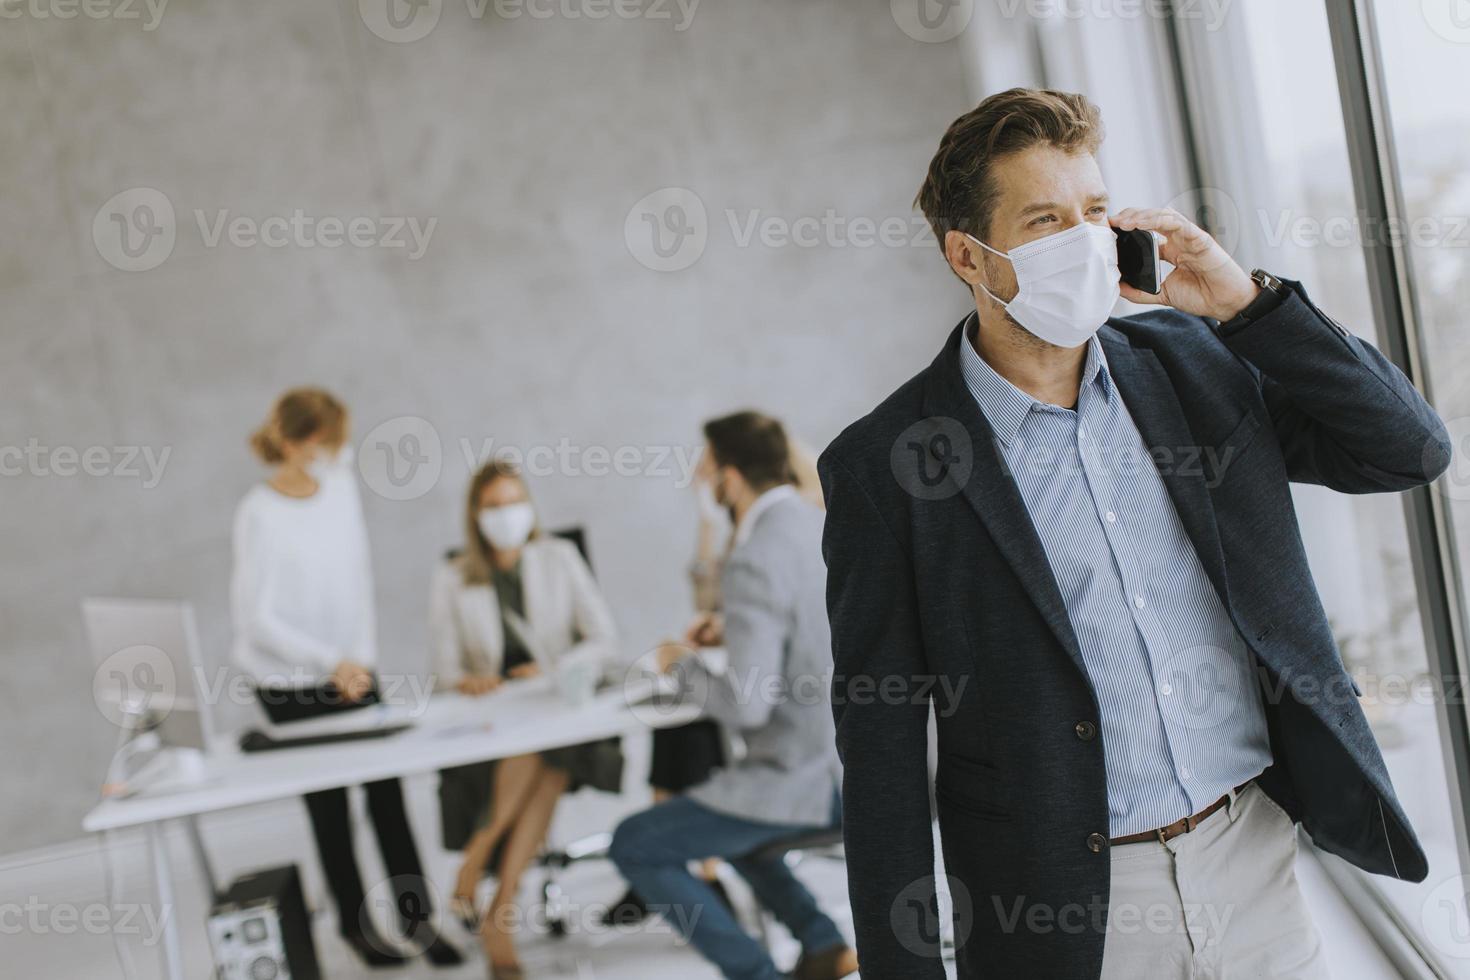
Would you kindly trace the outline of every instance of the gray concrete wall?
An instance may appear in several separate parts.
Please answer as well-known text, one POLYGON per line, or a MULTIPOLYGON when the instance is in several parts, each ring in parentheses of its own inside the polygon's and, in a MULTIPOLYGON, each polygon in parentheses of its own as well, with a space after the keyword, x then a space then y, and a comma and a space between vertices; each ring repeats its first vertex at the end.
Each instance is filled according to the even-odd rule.
POLYGON ((815 449, 927 361, 967 301, 911 218, 910 203, 943 127, 968 106, 960 55, 951 43, 921 43, 898 28, 887 0, 704 0, 687 23, 674 3, 667 18, 541 18, 495 0, 478 19, 462 0, 448 0, 429 34, 411 42, 371 17, 374 0, 264 0, 250 4, 173 0, 156 23, 145 5, 62 19, 63 3, 31 0, 0 25, 0 390, 3 418, 0 501, 1 852, 76 837, 116 734, 98 712, 78 604, 83 595, 179 596, 195 603, 210 663, 226 657, 230 518, 238 497, 260 474, 244 442, 278 390, 304 381, 329 385, 352 405, 358 438, 386 422, 392 447, 407 425, 442 448, 403 495, 381 479, 365 481, 386 670, 423 669, 427 577, 439 552, 456 541, 467 446, 549 447, 555 473, 534 476, 532 490, 548 524, 586 524, 596 565, 633 656, 687 619, 695 501, 662 453, 694 450, 701 418, 748 405, 778 413, 815 449), (371 219, 374 238, 400 218, 435 223, 426 248, 330 244, 354 218, 371 219), (249 235, 297 212, 318 225, 265 245, 249 235), (694 203, 669 187, 691 190, 705 210, 704 233, 679 241, 669 229, 698 226, 694 203), (653 253, 647 215, 663 226, 666 260, 653 253), (625 475, 595 475, 622 446, 625 475), (885 245, 862 223, 890 221, 885 245), (142 452, 165 462, 155 483, 142 452))

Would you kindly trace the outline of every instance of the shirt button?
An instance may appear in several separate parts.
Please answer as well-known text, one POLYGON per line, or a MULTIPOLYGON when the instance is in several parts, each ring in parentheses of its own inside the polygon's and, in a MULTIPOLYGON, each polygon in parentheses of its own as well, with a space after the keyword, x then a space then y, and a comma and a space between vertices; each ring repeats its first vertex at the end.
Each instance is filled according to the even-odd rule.
POLYGON ((1078 433, 1079 437, 1084 439, 1087 438, 1087 428, 1085 424, 1079 423, 1078 429, 1078 433))
POLYGON ((1171 695, 1173 690, 1171 684, 1166 682, 1161 684, 1159 689, 1161 694, 1165 696, 1171 695))
POLYGON ((1089 741, 1093 739, 1096 735, 1096 726, 1092 722, 1084 720, 1077 723, 1074 728, 1075 734, 1080 740, 1089 741))
POLYGON ((1110 510, 1106 514, 1106 519, 1108 523, 1116 523, 1117 518, 1115 512, 1110 510))
POLYGON ((1181 778, 1188 780, 1192 778, 1192 770, 1186 767, 1180 770, 1180 774, 1181 778))
POLYGON ((1140 595, 1135 595, 1133 598, 1133 602, 1136 608, 1141 609, 1145 608, 1146 604, 1146 600, 1140 595))
POLYGON ((1087 847, 1094 853, 1099 853, 1107 846, 1109 842, 1107 837, 1100 833, 1092 833, 1087 837, 1086 842, 1087 847))

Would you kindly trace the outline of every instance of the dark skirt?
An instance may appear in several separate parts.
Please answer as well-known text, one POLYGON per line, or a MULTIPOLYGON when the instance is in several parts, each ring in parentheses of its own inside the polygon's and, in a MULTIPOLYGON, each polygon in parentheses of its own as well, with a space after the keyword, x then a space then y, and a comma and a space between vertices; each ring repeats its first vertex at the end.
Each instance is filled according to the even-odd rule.
POLYGON ((617 793, 621 791, 623 763, 624 763, 620 737, 612 737, 605 739, 541 752, 540 756, 545 763, 568 774, 569 778, 568 793, 584 787, 590 787, 604 792, 617 793))
POLYGON ((682 726, 655 730, 654 734, 649 784, 656 789, 672 793, 680 793, 706 781, 715 770, 725 765, 725 744, 723 734, 718 724, 709 720, 701 720, 682 726))
MULTIPOLYGON (((487 823, 490 816, 497 762, 489 761, 441 770, 440 775, 441 830, 445 849, 453 851, 462 849, 473 834, 487 823)), ((616 794, 621 790, 623 759, 620 738, 611 738, 544 751, 539 754, 546 764, 569 775, 568 793, 586 787, 616 794)))

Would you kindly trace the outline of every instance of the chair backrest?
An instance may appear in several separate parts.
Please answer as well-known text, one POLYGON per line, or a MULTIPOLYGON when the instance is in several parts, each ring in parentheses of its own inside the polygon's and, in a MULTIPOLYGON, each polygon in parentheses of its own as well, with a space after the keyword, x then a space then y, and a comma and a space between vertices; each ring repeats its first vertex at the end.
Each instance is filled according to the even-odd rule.
MULTIPOLYGON (((549 531, 552 535, 572 542, 577 548, 583 559, 591 569, 592 565, 588 550, 585 531, 581 525, 575 525, 549 531)), ((463 555, 463 548, 455 547, 447 550, 444 557, 446 561, 451 561, 463 555)))

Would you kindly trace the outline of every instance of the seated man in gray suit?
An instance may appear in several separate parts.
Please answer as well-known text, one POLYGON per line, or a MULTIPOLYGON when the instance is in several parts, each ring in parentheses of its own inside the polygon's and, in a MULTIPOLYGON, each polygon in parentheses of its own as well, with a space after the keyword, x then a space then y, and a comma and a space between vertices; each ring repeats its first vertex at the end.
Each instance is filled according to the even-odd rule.
POLYGON ((829 698, 830 636, 825 606, 825 572, 820 547, 824 512, 801 498, 794 489, 786 436, 779 421, 750 411, 707 422, 700 477, 709 481, 718 501, 732 512, 736 533, 722 573, 723 620, 698 620, 683 644, 666 644, 658 650, 659 668, 678 677, 683 695, 706 705, 710 715, 744 740, 746 754, 685 794, 628 818, 616 831, 609 854, 634 889, 728 977, 738 980, 773 980, 781 975, 764 949, 745 932, 708 884, 688 871, 690 860, 723 857, 748 881, 756 896, 800 941, 804 952, 794 974, 802 980, 834 980, 857 970, 855 953, 780 857, 756 860, 751 853, 777 840, 840 822, 840 774, 829 698), (729 662, 718 674, 690 652, 694 646, 724 646, 729 662))

